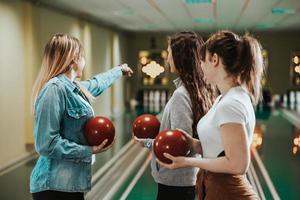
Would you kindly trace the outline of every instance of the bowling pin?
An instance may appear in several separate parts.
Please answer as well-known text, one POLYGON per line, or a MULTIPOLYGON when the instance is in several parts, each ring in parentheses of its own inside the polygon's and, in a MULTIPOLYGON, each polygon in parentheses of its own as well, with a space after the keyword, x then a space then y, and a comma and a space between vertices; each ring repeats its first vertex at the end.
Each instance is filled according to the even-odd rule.
POLYGON ((162 91, 161 96, 161 108, 163 109, 165 107, 166 103, 166 91, 162 91))
POLYGON ((160 110, 160 91, 158 90, 155 91, 154 100, 154 109, 157 114, 160 110))
POLYGON ((143 107, 144 111, 148 112, 146 111, 148 111, 149 103, 148 91, 144 90, 143 95, 143 107))
POLYGON ((289 95, 290 99, 290 109, 294 109, 295 107, 295 95, 294 91, 290 91, 289 95))
POLYGON ((300 109, 300 91, 296 91, 296 109, 299 113, 300 109))
POLYGON ((149 93, 149 112, 152 113, 154 112, 154 93, 152 89, 149 93))
POLYGON ((287 108, 287 96, 288 95, 284 94, 283 99, 283 107, 286 108, 287 108))

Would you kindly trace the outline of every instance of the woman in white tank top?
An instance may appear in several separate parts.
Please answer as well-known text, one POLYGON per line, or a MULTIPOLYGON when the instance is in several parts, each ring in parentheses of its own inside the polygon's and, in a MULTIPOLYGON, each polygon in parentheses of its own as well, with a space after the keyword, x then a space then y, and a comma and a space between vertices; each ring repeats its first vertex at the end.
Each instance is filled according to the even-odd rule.
POLYGON ((241 37, 230 31, 221 31, 212 35, 206 42, 201 50, 202 58, 201 66, 207 82, 217 86, 221 94, 216 100, 214 104, 207 114, 198 122, 197 129, 199 140, 189 137, 192 148, 198 149, 202 148, 202 158, 173 157, 165 152, 165 156, 173 161, 172 164, 159 163, 163 166, 172 169, 191 166, 201 168, 197 178, 197 187, 198 199, 210 200, 215 199, 231 200, 238 199, 259 199, 249 183, 245 175, 248 169, 250 161, 250 146, 255 124, 255 116, 253 106, 257 104, 260 96, 261 84, 260 84, 264 69, 263 65, 260 45, 257 40, 250 36, 246 35, 241 37))

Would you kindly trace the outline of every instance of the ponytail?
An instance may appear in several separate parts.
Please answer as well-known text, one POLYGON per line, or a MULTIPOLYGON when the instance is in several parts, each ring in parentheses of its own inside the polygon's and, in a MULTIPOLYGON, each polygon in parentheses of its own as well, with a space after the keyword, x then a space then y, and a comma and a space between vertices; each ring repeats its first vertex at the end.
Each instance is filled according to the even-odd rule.
POLYGON ((241 66, 241 72, 239 78, 241 83, 246 85, 247 88, 250 94, 253 104, 257 104, 261 96, 261 81, 264 69, 262 56, 261 47, 257 40, 250 36, 246 35, 241 38, 240 43, 241 48, 239 51, 239 66, 241 66))

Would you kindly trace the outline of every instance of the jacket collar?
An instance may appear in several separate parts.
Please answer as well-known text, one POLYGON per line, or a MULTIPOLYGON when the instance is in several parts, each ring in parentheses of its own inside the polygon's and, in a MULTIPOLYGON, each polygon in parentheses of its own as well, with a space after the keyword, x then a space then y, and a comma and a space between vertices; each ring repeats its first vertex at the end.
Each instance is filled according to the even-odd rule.
POLYGON ((72 91, 77 93, 81 90, 80 89, 76 84, 77 83, 72 82, 65 74, 61 74, 57 76, 58 79, 62 81, 62 82, 66 84, 67 88, 71 90, 69 91, 72 91))

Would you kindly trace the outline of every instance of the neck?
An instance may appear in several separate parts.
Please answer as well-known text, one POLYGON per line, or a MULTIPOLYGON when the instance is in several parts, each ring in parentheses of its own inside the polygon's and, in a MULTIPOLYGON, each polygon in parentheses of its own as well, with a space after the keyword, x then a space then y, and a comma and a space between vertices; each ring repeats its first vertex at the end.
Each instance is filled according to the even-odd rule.
POLYGON ((222 95, 226 94, 231 88, 237 86, 237 85, 233 79, 229 77, 224 77, 223 80, 217 83, 217 86, 222 95))
POLYGON ((76 75, 73 71, 72 69, 70 72, 66 72, 65 75, 65 76, 71 80, 73 83, 74 79, 75 81, 76 75))

